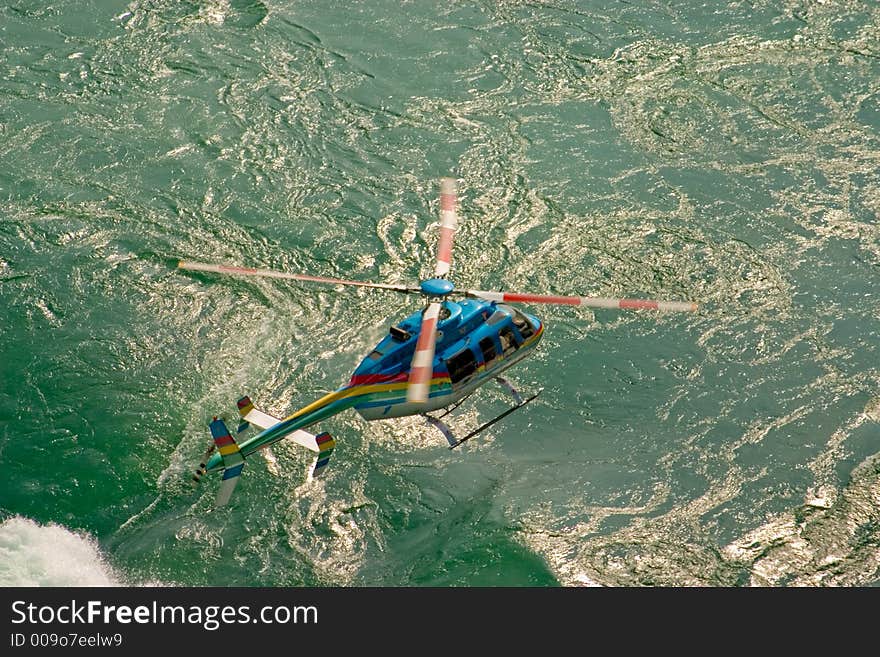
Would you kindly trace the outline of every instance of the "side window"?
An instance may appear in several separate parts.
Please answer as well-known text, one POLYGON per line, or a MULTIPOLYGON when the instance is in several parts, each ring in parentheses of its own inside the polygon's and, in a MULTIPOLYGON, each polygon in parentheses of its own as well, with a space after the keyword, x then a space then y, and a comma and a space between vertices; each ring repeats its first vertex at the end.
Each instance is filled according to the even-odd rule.
POLYGON ((484 363, 488 364, 497 357, 497 352, 494 341, 491 337, 487 337, 479 341, 479 346, 482 352, 484 363))
POLYGON ((472 375, 476 370, 476 363, 473 352, 467 348, 446 360, 451 382, 455 384, 462 381, 472 375))
POLYGON ((392 325, 389 330, 392 337, 395 341, 404 342, 411 338, 411 334, 407 331, 397 326, 392 325))
POLYGON ((501 343, 502 351, 505 356, 516 350, 518 346, 512 330, 509 326, 503 327, 499 333, 499 338, 501 343))
POLYGON ((521 314, 517 312, 513 321, 524 340, 534 334, 534 329, 529 321, 521 314))

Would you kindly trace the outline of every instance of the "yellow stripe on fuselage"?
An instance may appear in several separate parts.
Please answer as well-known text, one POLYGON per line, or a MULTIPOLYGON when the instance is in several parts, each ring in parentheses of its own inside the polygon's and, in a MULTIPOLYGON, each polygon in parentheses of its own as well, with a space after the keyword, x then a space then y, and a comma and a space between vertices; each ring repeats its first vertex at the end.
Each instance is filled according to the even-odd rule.
MULTIPOLYGON (((298 410, 283 420, 288 421, 318 410, 334 402, 354 396, 361 396, 370 394, 397 391, 405 391, 408 386, 408 382, 398 382, 383 384, 361 385, 346 387, 328 394, 312 403, 298 410)), ((431 385, 437 385, 450 381, 449 377, 432 378, 431 385)))

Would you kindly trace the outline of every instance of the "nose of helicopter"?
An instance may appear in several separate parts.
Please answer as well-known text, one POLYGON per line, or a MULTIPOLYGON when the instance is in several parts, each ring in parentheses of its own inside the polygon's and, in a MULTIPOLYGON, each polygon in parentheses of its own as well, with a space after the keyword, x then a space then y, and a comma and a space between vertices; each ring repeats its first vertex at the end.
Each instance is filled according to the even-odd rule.
POLYGON ((531 314, 527 313, 523 313, 531 324, 537 337, 536 343, 540 341, 543 337, 544 331, 544 323, 537 317, 531 314))

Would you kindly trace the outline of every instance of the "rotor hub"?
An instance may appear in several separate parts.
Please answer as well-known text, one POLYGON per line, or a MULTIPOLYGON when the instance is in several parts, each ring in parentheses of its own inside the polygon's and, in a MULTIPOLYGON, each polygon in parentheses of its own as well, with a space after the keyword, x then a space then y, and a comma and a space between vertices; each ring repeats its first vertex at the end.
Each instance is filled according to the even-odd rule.
POLYGON ((424 280, 420 285, 420 289, 423 294, 430 297, 441 298, 450 294, 454 289, 454 284, 450 281, 440 278, 424 280))

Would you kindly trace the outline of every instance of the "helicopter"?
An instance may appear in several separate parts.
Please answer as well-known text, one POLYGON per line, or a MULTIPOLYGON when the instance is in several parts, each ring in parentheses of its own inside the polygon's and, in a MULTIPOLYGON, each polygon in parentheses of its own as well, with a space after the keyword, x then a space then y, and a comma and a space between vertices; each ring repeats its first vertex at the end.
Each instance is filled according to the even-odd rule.
POLYGON ((570 296, 458 289, 448 277, 452 264, 452 248, 457 226, 457 180, 448 176, 440 180, 439 238, 432 277, 416 285, 367 282, 220 264, 179 261, 179 269, 228 275, 272 278, 338 286, 350 286, 421 295, 426 302, 423 309, 390 326, 389 331, 353 372, 347 384, 281 419, 257 409, 248 395, 238 400, 239 423, 234 437, 223 420, 215 416, 209 424, 212 441, 192 478, 197 482, 208 473, 222 471, 222 481, 214 504, 221 507, 229 502, 248 457, 285 437, 316 454, 307 474, 308 481, 323 476, 337 443, 330 433, 311 434, 307 429, 328 418, 351 408, 368 421, 420 415, 444 435, 452 450, 535 399, 541 390, 524 397, 501 373, 532 354, 544 336, 545 325, 538 317, 510 305, 515 303, 564 305, 629 310, 696 311, 698 306, 692 302, 570 296), (442 419, 461 405, 476 389, 492 380, 498 382, 513 398, 513 406, 459 439, 442 419))

